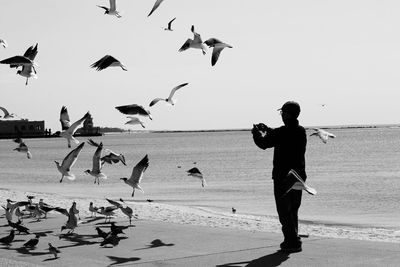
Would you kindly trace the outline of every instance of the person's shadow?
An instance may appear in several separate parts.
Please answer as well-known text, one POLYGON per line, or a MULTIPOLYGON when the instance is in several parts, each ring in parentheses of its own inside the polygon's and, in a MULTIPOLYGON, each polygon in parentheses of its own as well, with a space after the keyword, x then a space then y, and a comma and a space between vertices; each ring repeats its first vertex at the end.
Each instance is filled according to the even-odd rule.
POLYGON ((251 261, 240 262, 228 263, 222 265, 218 265, 215 267, 237 267, 242 266, 247 263, 246 267, 273 267, 278 266, 283 262, 289 259, 289 253, 281 252, 282 251, 277 251, 273 253, 259 258, 251 261))

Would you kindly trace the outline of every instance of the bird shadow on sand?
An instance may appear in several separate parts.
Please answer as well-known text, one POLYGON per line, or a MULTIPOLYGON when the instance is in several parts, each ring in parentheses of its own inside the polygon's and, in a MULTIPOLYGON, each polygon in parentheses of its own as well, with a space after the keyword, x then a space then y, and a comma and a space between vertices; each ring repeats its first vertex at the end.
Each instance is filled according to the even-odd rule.
POLYGON ((67 241, 71 242, 73 244, 61 246, 58 247, 59 249, 64 248, 80 246, 92 245, 100 243, 97 241, 92 241, 89 239, 93 239, 98 238, 98 235, 94 234, 95 235, 80 235, 73 233, 71 234, 63 234, 59 236, 60 239, 64 239, 67 241))
POLYGON ((165 243, 159 239, 154 239, 156 240, 151 241, 150 245, 146 245, 148 246, 144 248, 134 249, 137 250, 141 250, 154 248, 166 246, 174 246, 174 244, 170 243, 165 243))
MULTIPOLYGON (((58 257, 54 258, 56 257, 51 257, 53 258, 44 259, 43 262, 52 261, 57 260, 60 258, 58 257)), ((47 254, 49 254, 48 252, 47 254)))
POLYGON ((33 251, 37 248, 29 249, 25 247, 19 247, 21 248, 17 248, 14 250, 20 254, 27 256, 41 256, 49 254, 49 252, 43 252, 33 251))
POLYGON ((123 264, 125 263, 137 261, 141 259, 142 258, 134 257, 127 258, 112 256, 107 256, 109 259, 113 261, 114 262, 107 266, 111 266, 119 264, 123 264))
POLYGON ((237 267, 242 266, 245 264, 246 267, 275 267, 280 265, 285 261, 289 259, 289 253, 278 251, 277 251, 273 253, 253 260, 240 262, 236 262, 228 263, 220 265, 216 265, 216 267, 237 267))
POLYGON ((84 219, 88 219, 84 221, 80 224, 86 224, 100 220, 102 220, 105 218, 103 217, 92 217, 86 218, 84 219))

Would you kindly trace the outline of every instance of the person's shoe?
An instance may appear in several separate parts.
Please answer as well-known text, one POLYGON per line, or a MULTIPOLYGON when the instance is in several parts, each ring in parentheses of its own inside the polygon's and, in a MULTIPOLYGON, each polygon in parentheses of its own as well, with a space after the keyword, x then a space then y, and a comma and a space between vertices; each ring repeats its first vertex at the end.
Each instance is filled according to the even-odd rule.
POLYGON ((302 247, 301 244, 291 244, 283 242, 280 247, 281 247, 281 251, 287 253, 293 253, 300 252, 302 251, 302 247))

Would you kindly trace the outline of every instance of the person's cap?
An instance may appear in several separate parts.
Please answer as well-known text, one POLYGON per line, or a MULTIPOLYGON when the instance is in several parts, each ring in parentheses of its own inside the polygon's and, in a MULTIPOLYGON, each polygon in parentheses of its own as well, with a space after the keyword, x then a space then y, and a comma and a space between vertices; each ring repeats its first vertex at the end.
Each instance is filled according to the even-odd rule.
POLYGON ((280 110, 281 111, 290 113, 296 116, 298 116, 300 113, 300 106, 297 102, 293 101, 287 101, 287 102, 283 104, 283 105, 278 111, 280 110))

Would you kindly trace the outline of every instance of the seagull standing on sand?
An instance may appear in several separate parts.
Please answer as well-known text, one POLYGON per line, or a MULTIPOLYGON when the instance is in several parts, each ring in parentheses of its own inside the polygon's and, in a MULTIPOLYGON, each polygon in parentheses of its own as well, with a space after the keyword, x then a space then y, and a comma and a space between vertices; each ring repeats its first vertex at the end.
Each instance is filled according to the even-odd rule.
POLYGON ((19 146, 13 150, 24 153, 26 153, 28 159, 31 159, 32 157, 31 151, 30 153, 28 146, 23 142, 24 141, 20 138, 17 138, 13 140, 15 142, 19 144, 19 146))
POLYGON ((115 206, 109 206, 107 207, 100 207, 98 211, 96 211, 100 214, 104 215, 105 217, 105 223, 107 220, 108 217, 109 221, 111 220, 111 216, 115 215, 114 211, 118 208, 115 206))
POLYGON ((149 110, 146 110, 143 106, 135 104, 130 104, 132 105, 127 105, 119 106, 115 107, 117 110, 126 115, 138 115, 145 116, 149 117, 150 120, 152 120, 152 118, 149 110))
POLYGON ((191 48, 201 49, 204 56, 206 53, 206 46, 204 45, 202 40, 200 34, 196 33, 194 29, 194 25, 192 25, 191 30, 194 35, 194 38, 192 39, 187 39, 186 41, 178 51, 181 52, 191 48))
POLYGON ((131 197, 132 196, 133 198, 136 189, 140 190, 143 194, 144 193, 143 189, 139 185, 143 177, 143 175, 144 171, 148 168, 149 164, 149 162, 148 155, 144 155, 146 156, 134 166, 131 176, 129 179, 124 177, 125 178, 119 178, 122 180, 128 185, 132 187, 133 189, 131 197))
POLYGON ((173 88, 170 93, 167 99, 161 98, 157 98, 153 99, 149 105, 151 107, 161 100, 167 102, 169 104, 174 105, 176 102, 177 101, 173 99, 173 97, 176 91, 185 86, 189 84, 187 83, 183 83, 173 88))
POLYGON ((93 202, 90 202, 89 206, 89 210, 91 213, 91 217, 93 217, 93 213, 96 218, 96 214, 98 210, 98 208, 93 205, 93 202))
MULTIPOLYGON (((131 220, 133 216, 133 210, 128 206, 125 207, 120 203, 116 201, 106 198, 107 201, 111 204, 115 206, 121 210, 129 219, 130 224, 131 226, 131 220)), ((137 219, 137 216, 134 217, 137 219)))
POLYGON ((337 137, 335 135, 324 130, 318 128, 314 128, 315 133, 310 134, 310 136, 314 136, 314 135, 319 137, 322 141, 322 142, 326 144, 329 138, 333 138, 337 137))
POLYGON ((121 162, 126 166, 125 158, 123 154, 118 154, 108 149, 105 150, 109 152, 109 154, 102 157, 101 160, 101 164, 107 163, 109 164, 121 162))
POLYGON ((52 244, 50 243, 48 243, 49 247, 48 249, 50 253, 52 253, 54 256, 54 258, 57 258, 57 254, 62 252, 56 247, 52 246, 52 244))
POLYGON ((210 48, 213 47, 213 49, 211 61, 211 65, 214 66, 218 60, 219 57, 222 50, 227 47, 229 48, 233 48, 232 46, 225 43, 215 38, 211 38, 207 40, 204 43, 210 47, 210 48))
POLYGON ((153 5, 152 9, 148 15, 148 17, 158 8, 163 1, 164 0, 156 0, 155 4, 153 5))
POLYGON ((78 128, 86 119, 90 117, 90 113, 88 112, 80 119, 72 124, 71 126, 70 121, 70 120, 67 108, 63 106, 60 112, 60 120, 62 128, 62 130, 60 134, 60 136, 66 138, 68 143, 68 147, 71 148, 71 142, 72 140, 75 144, 79 144, 79 141, 73 136, 78 128))
POLYGON ((17 116, 13 113, 10 114, 7 109, 3 108, 5 107, 0 107, 0 110, 3 111, 4 114, 3 119, 13 119, 17 116))
POLYGON ((69 229, 70 231, 69 230, 68 234, 73 232, 75 228, 76 228, 78 224, 78 220, 72 207, 71 207, 68 213, 68 219, 66 223, 61 227, 61 231, 66 230, 64 229, 69 229))
POLYGON ((205 179, 204 179, 203 175, 197 167, 193 167, 195 168, 192 168, 187 171, 188 175, 189 176, 190 176, 200 179, 202 182, 202 187, 205 187, 206 183, 205 179))
POLYGON ((56 160, 55 162, 58 170, 62 175, 60 182, 61 183, 64 177, 66 177, 70 180, 75 180, 75 175, 70 172, 70 171, 72 167, 75 163, 79 154, 81 151, 85 143, 81 143, 81 144, 67 154, 67 155, 62 162, 61 166, 56 160))
POLYGON ((1 45, 5 48, 9 47, 8 46, 7 42, 3 39, 0 39, 0 45, 1 45))
POLYGON ((103 144, 101 143, 99 144, 95 142, 91 139, 89 139, 88 142, 91 145, 97 147, 92 159, 92 170, 89 169, 84 172, 88 174, 89 174, 95 178, 94 182, 95 184, 97 180, 97 184, 99 185, 99 180, 100 178, 105 179, 107 179, 107 176, 103 173, 101 171, 101 166, 102 168, 101 161, 101 153, 103 148, 103 144))
POLYGON ((124 124, 128 124, 133 125, 139 124, 143 127, 141 128, 145 128, 143 121, 142 122, 139 118, 132 116, 127 116, 127 118, 131 119, 124 124))
POLYGON ((175 16, 175 18, 168 22, 168 26, 165 28, 163 29, 169 31, 173 31, 172 27, 172 23, 176 18, 175 16))
POLYGON ((116 0, 109 0, 110 4, 110 8, 103 6, 97 6, 105 10, 104 14, 113 15, 114 15, 118 18, 121 18, 122 17, 118 11, 116 9, 116 0))
POLYGON ((127 71, 127 69, 125 65, 110 55, 107 55, 103 57, 102 58, 91 65, 92 68, 96 68, 97 71, 100 71, 105 69, 109 67, 120 67, 125 71, 127 71))

